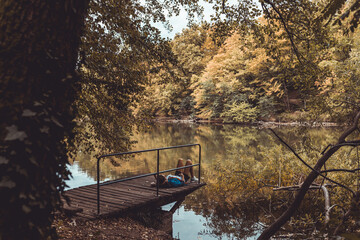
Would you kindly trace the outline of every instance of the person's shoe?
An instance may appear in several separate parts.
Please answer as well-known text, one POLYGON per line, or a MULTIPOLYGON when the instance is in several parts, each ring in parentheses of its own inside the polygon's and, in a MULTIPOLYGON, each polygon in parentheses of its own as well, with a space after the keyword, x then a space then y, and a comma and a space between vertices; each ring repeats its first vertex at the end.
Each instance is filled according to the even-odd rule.
POLYGON ((156 183, 155 182, 151 182, 150 185, 152 187, 156 187, 156 183))
POLYGON ((195 176, 191 178, 191 182, 198 182, 198 178, 196 178, 195 176))

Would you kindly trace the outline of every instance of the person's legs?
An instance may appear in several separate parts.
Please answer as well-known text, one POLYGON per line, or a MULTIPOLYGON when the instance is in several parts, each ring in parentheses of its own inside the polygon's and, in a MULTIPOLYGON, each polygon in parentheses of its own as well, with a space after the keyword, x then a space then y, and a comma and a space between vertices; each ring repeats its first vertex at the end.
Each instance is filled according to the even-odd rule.
MULTIPOLYGON (((191 180, 191 182, 195 182, 199 180, 195 177, 193 167, 188 167, 190 168, 185 168, 184 173, 185 176, 188 176, 184 178, 186 178, 191 180)), ((193 165, 192 161, 189 158, 186 162, 186 166, 193 165)))
MULTIPOLYGON (((182 167, 186 166, 184 164, 184 160, 181 158, 180 157, 177 164, 177 168, 182 167)), ((178 175, 180 173, 184 173, 184 169, 178 169, 180 170, 176 170, 175 175, 178 175)))
MULTIPOLYGON (((185 168, 184 170, 184 174, 185 174, 190 177, 193 178, 194 176, 193 167, 188 167, 190 168, 185 168)), ((192 165, 192 162, 189 158, 186 162, 186 163, 185 167, 186 166, 192 165)))

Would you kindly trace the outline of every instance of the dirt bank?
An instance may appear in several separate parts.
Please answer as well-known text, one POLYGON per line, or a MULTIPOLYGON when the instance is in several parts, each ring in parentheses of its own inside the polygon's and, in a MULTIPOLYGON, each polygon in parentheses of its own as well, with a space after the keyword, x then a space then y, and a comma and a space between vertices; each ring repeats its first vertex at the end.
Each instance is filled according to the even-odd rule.
POLYGON ((171 236, 163 231, 156 230, 151 228, 147 228, 140 223, 130 218, 119 218, 121 217, 113 218, 90 220, 85 220, 74 218, 69 218, 63 215, 57 215, 54 222, 54 226, 56 229, 60 239, 90 239, 95 239, 99 240, 106 239, 110 240, 121 239, 142 239, 167 240, 173 239, 171 236))

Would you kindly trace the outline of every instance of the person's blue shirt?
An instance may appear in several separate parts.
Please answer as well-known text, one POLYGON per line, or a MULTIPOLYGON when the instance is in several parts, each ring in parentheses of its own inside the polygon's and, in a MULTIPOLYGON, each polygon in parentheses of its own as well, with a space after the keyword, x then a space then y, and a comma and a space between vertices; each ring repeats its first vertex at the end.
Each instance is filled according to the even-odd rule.
POLYGON ((175 175, 169 175, 165 178, 167 178, 167 182, 173 187, 177 187, 184 186, 185 184, 184 179, 183 181, 182 177, 175 175))

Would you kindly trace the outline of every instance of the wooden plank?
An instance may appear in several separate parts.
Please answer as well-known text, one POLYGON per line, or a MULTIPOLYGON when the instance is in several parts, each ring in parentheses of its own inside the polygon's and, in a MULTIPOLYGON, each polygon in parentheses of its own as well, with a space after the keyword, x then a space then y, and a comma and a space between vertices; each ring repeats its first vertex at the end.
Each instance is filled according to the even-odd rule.
MULTIPOLYGON (((111 186, 113 185, 108 185, 100 187, 100 194, 101 196, 104 192, 107 193, 112 193, 116 194, 120 193, 124 195, 137 195, 138 197, 150 195, 156 196, 156 188, 149 188, 149 189, 141 187, 131 184, 132 185, 127 185, 121 184, 122 185, 117 185, 111 186), (128 186, 132 187, 128 189, 128 186)), ((159 193, 168 195, 172 194, 167 191, 161 190, 159 190, 159 193)), ((95 191, 96 193, 97 189, 95 188, 91 189, 83 189, 87 192, 91 192, 95 191)))
MULTIPOLYGON (((139 186, 132 184, 123 183, 124 186, 134 187, 150 191, 156 192, 156 187, 154 187, 148 186, 150 187, 143 186, 139 186)), ((159 188, 159 192, 167 193, 168 191, 166 190, 171 188, 169 188, 159 188)))
MULTIPOLYGON (((130 206, 125 206, 120 207, 106 204, 105 203, 101 203, 101 213, 103 214, 107 214, 109 213, 123 211, 129 207, 130 206)), ((88 204, 83 206, 83 211, 82 213, 85 214, 95 217, 97 217, 97 205, 95 204, 88 204)), ((81 214, 81 213, 77 213, 77 215, 81 214)))
MULTIPOLYGON (((100 192, 102 192, 103 189, 107 189, 115 191, 118 191, 118 189, 140 189, 145 191, 155 193, 156 195, 156 187, 148 187, 150 188, 135 185, 133 184, 123 184, 115 185, 116 183, 115 184, 114 182, 114 186, 110 185, 101 186, 100 188, 100 192)), ((160 188, 159 191, 159 193, 167 193, 169 192, 165 190, 168 188, 160 188)), ((91 188, 88 188, 85 190, 90 191, 97 191, 96 185, 91 188)))
MULTIPOLYGON (((129 207, 140 205, 147 202, 151 201, 153 198, 140 199, 134 198, 116 198, 104 196, 101 196, 101 206, 104 205, 111 207, 115 209, 121 209, 121 208, 125 209, 129 207)), ((72 193, 69 197, 73 199, 76 203, 80 205, 84 204, 87 206, 91 206, 97 209, 97 199, 94 198, 90 199, 85 196, 80 196, 82 195, 72 193)))
MULTIPOLYGON (((80 201, 77 197, 73 197, 72 201, 70 204, 70 206, 78 207, 83 209, 94 209, 94 211, 97 211, 97 202, 93 201, 83 201, 83 199, 80 199, 80 201)), ((119 203, 111 203, 104 201, 100 203, 100 207, 102 208, 107 207, 105 208, 110 208, 114 210, 121 208, 126 208, 132 205, 127 205, 119 203)))
MULTIPOLYGON (((95 197, 89 198, 86 196, 82 196, 81 193, 72 193, 71 192, 70 199, 74 199, 78 202, 82 202, 85 204, 93 204, 97 205, 97 198, 95 197)), ((114 205, 118 204, 123 205, 130 205, 132 204, 127 202, 125 198, 125 200, 121 200, 110 197, 102 197, 101 199, 101 203, 109 204, 114 205)))
MULTIPOLYGON (((128 197, 134 196, 147 198, 149 196, 156 194, 156 192, 146 193, 134 191, 130 191, 126 189, 114 188, 106 187, 104 187, 100 189, 100 196, 107 195, 120 196, 118 195, 126 196, 130 196, 128 197)), ((97 196, 97 191, 87 189, 84 191, 81 192, 91 193, 95 193, 95 196, 97 196)))
MULTIPOLYGON (((122 196, 120 191, 120 195, 106 195, 102 194, 100 197, 101 202, 105 202, 107 204, 119 204, 129 206, 139 203, 148 201, 154 198, 154 196, 150 196, 146 197, 142 195, 136 194, 138 195, 128 196, 122 196)), ((83 193, 71 193, 68 195, 71 199, 72 198, 77 200, 77 203, 82 202, 87 204, 92 203, 97 204, 97 197, 92 195, 93 196, 88 196, 83 193)))
POLYGON ((110 191, 106 189, 107 190, 104 190, 100 191, 100 198, 102 198, 102 196, 113 196, 120 199, 134 199, 132 198, 139 199, 145 199, 155 196, 152 194, 143 194, 139 192, 138 192, 120 191, 120 190, 115 193, 110 190, 110 191))

